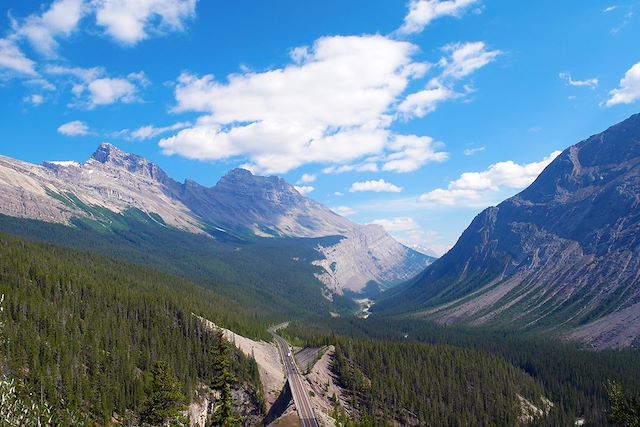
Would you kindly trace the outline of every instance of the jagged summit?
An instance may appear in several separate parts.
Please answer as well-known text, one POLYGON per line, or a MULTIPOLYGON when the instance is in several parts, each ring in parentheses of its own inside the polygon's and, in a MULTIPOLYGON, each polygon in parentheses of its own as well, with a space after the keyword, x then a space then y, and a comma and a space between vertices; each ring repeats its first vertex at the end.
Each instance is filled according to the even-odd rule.
MULTIPOLYGON (((341 293, 345 288, 357 292, 373 282, 385 287, 407 279, 420 271, 431 260, 398 243, 381 228, 355 224, 318 203, 302 195, 283 179, 276 176, 258 176, 245 169, 238 168, 230 171, 214 186, 209 188, 190 180, 179 183, 170 178, 160 167, 140 156, 125 152, 108 143, 102 143, 88 161, 74 167, 52 164, 41 167, 8 159, 0 162, 0 213, 52 222, 72 224, 77 217, 90 221, 102 221, 96 213, 104 209, 117 213, 124 213, 133 208, 146 213, 159 215, 165 225, 193 233, 208 234, 225 233, 235 238, 282 237, 317 238, 331 236, 343 236, 339 243, 319 249, 319 265, 327 271, 318 276, 331 292, 341 293)), ((107 217, 100 226, 108 228, 111 223, 107 217)))
POLYGON ((170 179, 166 173, 157 165, 138 155, 125 152, 121 150, 109 143, 104 142, 100 144, 87 163, 94 161, 109 167, 120 168, 132 173, 140 174, 162 182, 166 182, 170 179))
POLYGON ((268 189, 272 191, 290 191, 295 189, 279 176, 262 176, 253 174, 251 171, 243 168, 234 168, 220 178, 215 187, 219 189, 229 189, 233 190, 234 188, 243 189, 248 189, 252 188, 259 189, 268 189))

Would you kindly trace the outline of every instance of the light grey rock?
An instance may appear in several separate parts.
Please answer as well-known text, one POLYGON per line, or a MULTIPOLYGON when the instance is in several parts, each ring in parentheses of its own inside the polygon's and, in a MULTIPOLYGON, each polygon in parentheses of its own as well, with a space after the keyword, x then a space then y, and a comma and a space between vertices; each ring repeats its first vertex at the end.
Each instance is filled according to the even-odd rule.
POLYGON ((82 164, 71 162, 45 162, 41 167, 0 156, 0 212, 7 215, 69 225, 72 218, 96 218, 92 208, 100 207, 119 214, 133 207, 149 214, 158 214, 166 225, 194 233, 203 233, 212 228, 238 236, 279 237, 308 237, 344 236, 336 245, 317 248, 325 258, 316 264, 325 270, 316 276, 331 292, 340 294, 346 289, 359 293, 372 281, 384 288, 409 278, 421 271, 432 259, 407 248, 396 241, 380 227, 358 225, 299 193, 295 188, 278 177, 260 177, 242 169, 233 169, 214 186, 207 188, 189 180, 178 184, 156 165, 139 156, 123 152, 112 145, 102 143, 89 160, 82 164))

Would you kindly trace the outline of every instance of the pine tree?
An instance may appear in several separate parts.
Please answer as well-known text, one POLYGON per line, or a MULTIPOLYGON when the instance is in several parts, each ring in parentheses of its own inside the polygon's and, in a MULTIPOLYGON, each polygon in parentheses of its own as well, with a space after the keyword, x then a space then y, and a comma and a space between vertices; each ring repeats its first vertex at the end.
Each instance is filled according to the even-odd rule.
POLYGON ((180 412, 184 409, 185 396, 182 393, 168 363, 159 361, 154 364, 152 371, 152 377, 151 390, 148 398, 145 403, 141 416, 141 423, 156 426, 183 426, 188 424, 180 412))
POLYGON ((608 412, 608 418, 610 422, 622 427, 640 427, 640 395, 627 395, 623 390, 621 385, 612 381, 607 388, 608 395, 611 403, 611 408, 608 412))
POLYGON ((217 330, 217 342, 213 352, 213 358, 214 368, 216 375, 212 384, 212 388, 220 394, 213 413, 212 426, 227 427, 237 426, 241 424, 241 421, 233 409, 233 396, 231 390, 232 385, 236 382, 236 379, 230 370, 230 366, 229 355, 230 351, 228 342, 224 338, 222 330, 217 330))

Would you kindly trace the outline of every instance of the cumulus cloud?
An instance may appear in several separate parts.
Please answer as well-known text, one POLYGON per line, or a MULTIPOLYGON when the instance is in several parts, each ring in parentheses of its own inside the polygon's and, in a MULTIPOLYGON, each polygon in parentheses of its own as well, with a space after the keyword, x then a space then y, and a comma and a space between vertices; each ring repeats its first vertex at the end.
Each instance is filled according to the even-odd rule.
POLYGON ((446 16, 452 16, 457 17, 468 7, 477 2, 477 0, 411 0, 409 3, 409 12, 405 17, 402 25, 396 32, 402 35, 407 35, 421 32, 427 26, 436 19, 446 16))
POLYGON ((357 212, 356 210, 350 207, 344 206, 337 206, 330 209, 339 215, 344 216, 351 216, 356 214, 357 212))
POLYGON ((446 87, 434 80, 423 90, 410 94, 406 97, 398 107, 398 111, 406 118, 415 117, 421 118, 434 111, 440 103, 459 97, 460 95, 450 88, 446 87))
POLYGON ((412 135, 397 135, 391 129, 392 124, 401 117, 421 116, 434 109, 437 103, 462 95, 449 86, 448 82, 460 79, 494 59, 500 52, 488 50, 482 42, 444 46, 446 57, 439 61, 441 76, 431 79, 434 86, 427 86, 428 93, 411 94, 403 101, 404 92, 411 81, 423 77, 429 68, 426 64, 413 60, 418 48, 410 43, 376 35, 323 37, 310 46, 291 50, 291 64, 259 73, 245 69, 223 81, 216 80, 212 75, 197 76, 190 73, 180 74, 175 91, 175 113, 198 112, 202 114, 196 124, 158 142, 164 154, 202 160, 247 159, 249 167, 263 173, 284 173, 309 163, 327 164, 323 173, 341 173, 355 171, 374 172, 380 170, 409 173, 432 161, 444 161, 446 156, 430 138, 412 135))
POLYGON ((640 99, 640 61, 634 65, 626 72, 624 77, 620 81, 619 87, 609 92, 609 98, 606 103, 606 106, 612 106, 620 104, 630 104, 640 99))
POLYGON ((57 37, 68 37, 77 27, 80 21, 88 9, 84 0, 58 0, 53 2, 49 8, 42 14, 32 14, 20 22, 13 20, 12 25, 14 33, 13 37, 27 39, 34 48, 43 55, 49 57, 55 57, 58 46, 57 37))
POLYGON ((99 0, 95 1, 96 9, 96 23, 105 29, 106 33, 120 43, 127 45, 133 45, 149 37, 150 33, 155 34, 161 33, 165 30, 179 31, 184 29, 185 21, 195 16, 196 0, 99 0))
POLYGON ((446 55, 441 58, 437 64, 441 72, 438 76, 431 79, 423 90, 407 95, 398 107, 398 112, 406 119, 414 117, 422 117, 434 111, 440 103, 464 96, 474 90, 469 86, 464 86, 462 91, 455 89, 455 83, 492 62, 502 53, 498 50, 488 50, 485 42, 473 42, 448 44, 442 48, 446 55))
POLYGON ((6 39, 0 39, 0 70, 5 70, 16 74, 30 76, 36 76, 37 74, 35 67, 36 63, 32 60, 25 56, 25 54, 15 45, 13 41, 6 39))
POLYGON ((593 89, 597 88, 598 84, 598 78, 591 78, 583 80, 574 80, 569 72, 560 72, 559 75, 560 79, 564 80, 568 85, 575 87, 587 87, 593 89))
POLYGON ((92 81, 86 86, 89 93, 90 101, 90 107, 112 104, 119 101, 126 103, 134 102, 135 98, 136 87, 128 80, 123 78, 102 78, 92 81))
POLYGON ((78 120, 75 120, 62 125, 57 128, 58 133, 62 134, 62 135, 75 137, 78 136, 85 136, 89 134, 89 129, 87 125, 83 122, 78 120))
POLYGON ((419 197, 419 201, 432 205, 459 206, 483 206, 490 202, 491 197, 503 189, 521 189, 531 184, 547 165, 559 155, 561 151, 555 151, 541 161, 527 164, 518 164, 512 161, 499 162, 492 165, 486 170, 481 172, 464 172, 457 180, 451 181, 446 189, 439 188, 423 194, 419 197))
POLYGON ((295 189, 300 193, 304 195, 306 195, 312 192, 315 188, 312 186, 294 186, 295 189))
POLYGON ((379 36, 323 37, 302 53, 297 50, 289 66, 258 73, 250 72, 229 76, 227 83, 218 82, 210 75, 199 77, 189 74, 180 75, 176 91, 176 112, 193 111, 206 113, 196 125, 160 142, 165 154, 178 154, 188 158, 207 160, 216 160, 239 156, 247 157, 257 170, 267 173, 283 173, 307 163, 326 163, 341 164, 365 157, 383 153, 392 139, 389 127, 393 119, 390 113, 396 99, 405 89, 410 80, 423 73, 424 69, 411 60, 411 56, 417 49, 412 44, 379 36))
POLYGON ((72 92, 76 100, 72 105, 92 109, 96 107, 108 105, 119 102, 130 103, 140 101, 139 93, 141 89, 147 86, 149 82, 143 72, 130 73, 125 77, 110 77, 102 67, 86 68, 52 65, 45 67, 45 73, 57 76, 71 76, 72 92))
POLYGON ((298 183, 305 184, 312 183, 316 181, 317 177, 318 176, 314 174, 310 174, 304 173, 298 181, 298 183))
POLYGON ((402 191, 402 187, 399 187, 390 183, 385 182, 382 178, 378 180, 372 180, 360 182, 355 182, 350 186, 349 192, 387 192, 398 193, 402 191))
POLYGON ((436 145, 432 138, 424 136, 420 137, 412 135, 397 135, 389 146, 392 153, 386 156, 381 170, 387 171, 400 172, 411 172, 417 170, 428 162, 442 162, 448 159, 448 153, 435 151, 436 145))
POLYGON ((39 106, 40 105, 44 102, 44 98, 42 95, 38 94, 33 94, 28 96, 23 99, 25 103, 26 102, 29 103, 35 106, 39 106))

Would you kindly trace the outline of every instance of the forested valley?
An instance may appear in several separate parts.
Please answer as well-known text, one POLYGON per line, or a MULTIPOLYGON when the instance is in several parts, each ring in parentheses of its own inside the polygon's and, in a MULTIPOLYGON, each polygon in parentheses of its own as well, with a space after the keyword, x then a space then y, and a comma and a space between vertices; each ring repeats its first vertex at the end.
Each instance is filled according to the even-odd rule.
MULTIPOLYGON (((266 326, 258 322, 250 311, 185 280, 149 269, 71 250, 27 242, 1 233, 0 238, 0 292, 3 296, 1 364, 4 375, 21 383, 23 392, 35 396, 35 401, 48 403, 54 425, 106 425, 114 421, 126 423, 137 420, 151 392, 155 368, 155 377, 175 378, 177 391, 189 399, 195 399, 199 386, 212 384, 217 370, 211 351, 219 340, 215 332, 206 328, 196 315, 255 337, 266 337, 266 326)), ((234 350, 230 357, 230 368, 239 386, 246 388, 256 401, 260 401, 260 381, 255 361, 234 350)))

